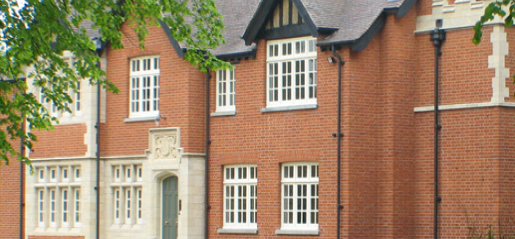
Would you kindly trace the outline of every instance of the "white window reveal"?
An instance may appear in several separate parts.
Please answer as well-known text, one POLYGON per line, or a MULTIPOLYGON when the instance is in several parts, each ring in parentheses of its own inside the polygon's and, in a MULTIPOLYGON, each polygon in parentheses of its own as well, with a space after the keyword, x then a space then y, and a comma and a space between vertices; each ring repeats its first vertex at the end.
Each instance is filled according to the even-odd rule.
POLYGON ((38 206, 37 204, 38 210, 38 214, 37 212, 38 218, 38 227, 44 227, 45 225, 45 191, 43 190, 38 190, 37 192, 38 202, 38 206))
POLYGON ((67 189, 63 189, 61 192, 61 197, 62 195, 61 202, 62 207, 61 210, 61 222, 63 227, 69 227, 69 204, 68 191, 67 189))
POLYGON ((77 89, 75 95, 74 109, 75 113, 80 113, 82 109, 81 108, 81 81, 78 81, 76 84, 77 89))
POLYGON ((64 167, 60 170, 62 170, 61 172, 62 180, 63 182, 67 182, 69 181, 68 168, 69 167, 64 167))
POLYGON ((111 184, 113 199, 113 224, 120 224, 118 225, 126 224, 131 225, 143 223, 143 192, 142 188, 143 184, 143 166, 140 164, 125 164, 123 165, 112 165, 112 174, 113 181, 111 184))
POLYGON ((316 105, 317 101, 317 56, 316 39, 312 37, 297 38, 284 40, 271 40, 267 42, 267 107, 272 107, 312 105, 316 105))
POLYGON ((56 196, 56 191, 57 190, 53 189, 51 190, 50 191, 50 226, 55 227, 57 227, 57 221, 56 217, 57 217, 56 213, 57 209, 56 200, 57 194, 56 196))
POLYGON ((80 167, 73 167, 74 175, 74 180, 77 181, 81 181, 81 172, 80 167))
POLYGON ((80 194, 80 190, 79 188, 75 188, 74 191, 74 220, 74 225, 77 227, 81 225, 81 211, 80 194))
POLYGON ((43 183, 41 182, 45 182, 45 169, 43 168, 38 168, 37 170, 38 174, 38 178, 37 181, 43 183))
POLYGON ((256 165, 238 165, 234 166, 226 166, 224 170, 224 229, 253 229, 257 230, 257 169, 256 165))
POLYGON ((127 224, 131 224, 132 214, 132 196, 131 192, 132 192, 130 188, 126 188, 125 191, 125 223, 127 224))
POLYGON ((136 217, 137 219, 137 223, 140 224, 143 222, 142 207, 143 207, 142 200, 142 190, 141 188, 137 188, 136 191, 136 204, 137 209, 136 213, 137 213, 136 217))
POLYGON ((114 192, 114 223, 116 224, 120 224, 121 222, 121 215, 120 217, 121 211, 121 198, 120 189, 115 189, 114 192))
POLYGON ((50 171, 50 182, 57 182, 57 169, 55 168, 51 168, 50 171))
POLYGON ((217 74, 216 105, 216 112, 235 112, 235 73, 234 69, 228 69, 226 70, 218 70, 217 74))
POLYGON ((318 163, 289 163, 282 166, 282 178, 281 183, 282 188, 281 217, 281 230, 295 230, 299 229, 306 230, 318 230, 318 186, 319 182, 318 171, 318 163))
POLYGON ((159 60, 159 56, 153 56, 151 57, 144 57, 132 59, 130 66, 130 117, 153 117, 159 115, 159 79, 160 75, 159 60))
POLYGON ((81 198, 80 191, 81 184, 80 179, 80 165, 63 165, 59 166, 53 165, 44 167, 37 167, 37 177, 36 190, 37 204, 34 213, 27 213, 27 217, 31 217, 35 215, 38 227, 43 228, 49 227, 60 228, 80 227, 81 206, 80 205, 81 198), (49 180, 44 180, 47 176, 49 180))

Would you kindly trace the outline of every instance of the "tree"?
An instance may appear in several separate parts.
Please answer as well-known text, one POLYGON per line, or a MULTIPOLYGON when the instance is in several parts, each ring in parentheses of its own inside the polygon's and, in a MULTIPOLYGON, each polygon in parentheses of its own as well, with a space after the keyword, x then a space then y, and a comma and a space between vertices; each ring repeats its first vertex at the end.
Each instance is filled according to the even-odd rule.
POLYGON ((4 161, 7 165, 11 157, 30 165, 30 161, 10 144, 15 140, 23 139, 23 144, 31 150, 33 141, 37 140, 37 136, 23 129, 22 123, 26 121, 28 129, 50 130, 53 123, 58 123, 56 118, 51 116, 33 94, 27 91, 27 83, 23 80, 25 67, 32 66, 35 70, 27 76, 34 79, 34 86, 39 87, 45 96, 44 101, 53 103, 58 110, 71 112, 67 104, 73 102, 68 92, 77 90, 76 82, 82 79, 89 79, 91 84, 99 84, 108 90, 117 92, 117 87, 105 79, 105 73, 96 65, 100 57, 95 53, 96 41, 87 34, 84 24, 89 23, 100 34, 102 42, 109 42, 112 48, 118 49, 123 47, 119 30, 123 23, 128 22, 133 27, 142 47, 148 31, 147 26, 157 25, 159 19, 163 21, 171 28, 172 36, 178 41, 186 44, 188 48, 184 58, 203 71, 219 68, 223 63, 210 54, 209 49, 216 48, 223 41, 221 31, 223 27, 220 14, 216 10, 214 0, 162 0, 156 1, 134 0, 129 1, 117 0, 0 0, 0 88, 0 166, 4 161), (73 65, 69 65, 61 56, 66 50, 74 55, 73 65))
POLYGON ((497 16, 501 17, 504 21, 506 27, 511 27, 514 25, 515 9, 515 0, 497 0, 490 3, 485 9, 485 13, 475 25, 474 28, 474 35, 472 40, 474 44, 479 44, 481 40, 482 34, 482 29, 485 23, 493 20, 497 16))

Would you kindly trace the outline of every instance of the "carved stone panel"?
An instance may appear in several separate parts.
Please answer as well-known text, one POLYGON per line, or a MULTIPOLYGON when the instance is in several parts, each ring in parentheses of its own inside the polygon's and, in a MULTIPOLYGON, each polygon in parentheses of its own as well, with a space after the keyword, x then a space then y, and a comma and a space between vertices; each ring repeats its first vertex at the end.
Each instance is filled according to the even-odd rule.
POLYGON ((162 128, 158 129, 151 129, 149 133, 150 133, 150 137, 149 148, 148 153, 151 159, 176 159, 180 157, 181 148, 180 147, 180 137, 178 128, 162 128))

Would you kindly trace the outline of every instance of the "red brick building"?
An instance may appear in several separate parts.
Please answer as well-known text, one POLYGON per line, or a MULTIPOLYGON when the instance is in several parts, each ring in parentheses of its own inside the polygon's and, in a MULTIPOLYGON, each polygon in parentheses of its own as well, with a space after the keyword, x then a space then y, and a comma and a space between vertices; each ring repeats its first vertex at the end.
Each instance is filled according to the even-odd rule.
MULTIPOLYGON (((128 26, 122 27, 124 50, 113 50, 107 45, 102 55, 108 78, 120 88, 119 94, 103 93, 98 102, 97 89, 83 83, 72 114, 55 113, 61 120, 55 131, 38 133, 39 141, 30 155, 37 173, 25 179, 25 231, 27 238, 97 238, 128 238, 352 238, 435 238, 435 227, 439 238, 465 238, 485 233, 490 224, 496 233, 515 235, 514 213, 515 153, 515 101, 510 69, 515 68, 514 29, 507 29, 497 20, 486 26, 481 45, 471 44, 472 27, 482 14, 489 1, 407 0, 322 1, 308 0, 218 0, 217 7, 224 16, 226 44, 212 52, 233 65, 232 69, 202 73, 183 59, 184 46, 173 39, 165 25, 150 28, 144 51, 138 48, 137 39, 128 26), (439 62, 439 91, 438 183, 435 182, 435 47, 429 38, 438 21, 447 36, 441 42, 439 62), (97 109, 100 113, 99 149, 96 142, 97 109), (99 202, 96 197, 97 170, 99 174, 99 202)), ((15 222, 1 225, 0 238, 13 238, 17 231, 15 222)), ((16 219, 19 209, 1 201, 0 213, 16 219)), ((17 189, 9 184, 0 186, 0 196, 17 189)), ((1 179, 20 176, 1 167, 1 179)), ((17 205, 17 198, 7 197, 17 205)))

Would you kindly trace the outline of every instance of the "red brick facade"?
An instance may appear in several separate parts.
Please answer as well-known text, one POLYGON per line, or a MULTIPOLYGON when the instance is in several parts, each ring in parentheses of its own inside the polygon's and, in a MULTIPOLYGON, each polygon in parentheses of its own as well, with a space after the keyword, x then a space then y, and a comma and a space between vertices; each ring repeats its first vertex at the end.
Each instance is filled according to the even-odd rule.
MULTIPOLYGON (((0 239, 6 239, 19 238, 20 234, 19 221, 20 223, 20 163, 13 159, 7 167, 4 163, 0 168, 0 239)), ((15 143, 14 148, 19 148, 15 143)))
MULTIPOLYGON (((337 133, 338 66, 327 61, 332 55, 329 50, 318 48, 317 57, 318 96, 316 109, 272 112, 261 112, 266 106, 267 78, 266 39, 258 40, 255 59, 241 59, 235 64, 236 94, 236 115, 210 116, 209 193, 208 238, 335 238, 337 229, 337 174, 341 173, 341 238, 433 238, 434 164, 433 159, 434 111, 421 108, 434 105, 434 48, 427 32, 417 32, 417 18, 431 14, 433 0, 423 0, 416 3, 405 17, 388 14, 384 28, 367 44, 363 51, 352 51, 348 46, 336 51, 345 62, 342 75, 342 129, 344 134, 341 150, 341 172, 337 172, 337 141, 333 134, 337 133), (276 235, 281 227, 281 165, 290 162, 316 162, 319 166, 318 235, 276 235), (218 232, 224 225, 224 167, 238 164, 257 165, 257 234, 227 234, 218 232)), ((112 158, 148 156, 150 129, 175 127, 180 128, 180 146, 185 154, 205 154, 206 125, 205 110, 206 76, 179 56, 161 27, 150 27, 144 50, 139 49, 137 38, 125 24, 121 30, 125 48, 121 50, 106 49, 107 76, 121 91, 117 94, 107 93, 105 119, 101 125, 101 156, 105 162, 112 158), (130 58, 156 55, 160 58, 159 110, 161 118, 157 120, 126 122, 129 117, 130 77, 130 58)), ((515 235, 515 186, 515 111, 513 107, 515 87, 510 77, 505 80, 511 98, 505 98, 507 105, 491 105, 483 107, 446 108, 441 111, 440 162, 440 196, 438 229, 440 238, 465 238, 486 232, 488 226, 507 235, 515 235)), ((471 43, 473 32, 471 28, 448 30, 440 59, 440 104, 444 106, 489 103, 492 96, 492 81, 497 71, 489 65, 493 44, 490 39, 494 26, 484 28, 483 42, 476 46, 471 43)), ((88 149, 83 140, 88 128, 85 124, 59 125, 53 132, 38 132, 38 142, 30 157, 39 158, 83 157, 88 149)), ((18 195, 19 182, 18 165, 14 162, 8 167, 0 166, 0 239, 18 237, 19 206, 18 195)), ((515 69, 514 29, 506 29, 510 55, 505 56, 506 68, 515 69)), ((209 113, 216 112, 216 72, 212 72, 209 113)), ((30 239, 60 238, 65 239, 88 238, 84 236, 59 236, 28 235, 30 239)))

